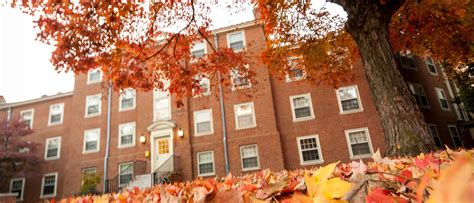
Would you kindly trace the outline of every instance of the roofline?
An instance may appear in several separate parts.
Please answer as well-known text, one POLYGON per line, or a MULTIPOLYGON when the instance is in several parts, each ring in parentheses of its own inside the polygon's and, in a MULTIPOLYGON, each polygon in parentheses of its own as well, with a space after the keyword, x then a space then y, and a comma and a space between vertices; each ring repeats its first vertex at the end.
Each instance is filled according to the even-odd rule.
POLYGON ((0 109, 4 109, 14 107, 30 104, 40 102, 56 99, 66 97, 72 96, 73 94, 72 90, 71 92, 61 93, 54 95, 49 96, 45 96, 40 98, 24 101, 12 103, 8 103, 1 105, 0 104, 0 109))
POLYGON ((224 33, 227 32, 240 29, 257 25, 262 24, 264 23, 260 20, 251 20, 241 23, 232 25, 211 30, 211 33, 216 34, 224 33))

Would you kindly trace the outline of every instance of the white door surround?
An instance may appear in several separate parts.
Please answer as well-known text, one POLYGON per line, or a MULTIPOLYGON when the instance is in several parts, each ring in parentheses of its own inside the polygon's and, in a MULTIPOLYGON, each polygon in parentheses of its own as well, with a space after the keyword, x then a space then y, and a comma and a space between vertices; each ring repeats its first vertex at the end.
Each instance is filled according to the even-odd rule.
POLYGON ((173 122, 167 121, 157 121, 150 125, 147 129, 150 133, 151 155, 151 172, 153 172, 163 164, 168 159, 173 156, 173 128, 177 125, 173 122))

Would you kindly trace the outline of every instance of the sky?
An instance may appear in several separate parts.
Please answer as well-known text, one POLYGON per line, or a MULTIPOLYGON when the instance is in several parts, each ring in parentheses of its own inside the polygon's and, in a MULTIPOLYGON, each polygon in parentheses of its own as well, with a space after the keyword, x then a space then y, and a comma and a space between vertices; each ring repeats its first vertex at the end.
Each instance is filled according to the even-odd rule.
MULTIPOLYGON (((8 6, 0 6, 0 95, 4 97, 8 103, 23 101, 38 98, 44 95, 54 95, 60 92, 68 92, 73 90, 74 84, 74 73, 57 72, 49 60, 54 47, 43 44, 35 40, 36 32, 30 16, 23 14, 18 9, 13 9, 8 6)), ((217 8, 211 9, 211 14, 215 28, 222 27, 255 19, 254 18, 251 7, 249 7, 241 12, 230 16, 227 8, 217 8)), ((342 9, 327 4, 325 6, 337 13, 343 12, 342 9)))

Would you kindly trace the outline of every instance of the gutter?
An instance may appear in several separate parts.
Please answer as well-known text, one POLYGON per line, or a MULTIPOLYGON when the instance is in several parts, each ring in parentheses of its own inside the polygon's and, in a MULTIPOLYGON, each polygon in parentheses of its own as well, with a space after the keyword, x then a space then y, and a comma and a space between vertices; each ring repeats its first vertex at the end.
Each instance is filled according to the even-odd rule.
POLYGON ((111 119, 111 111, 112 91, 112 83, 109 79, 108 93, 107 106, 107 119, 106 138, 106 145, 104 161, 104 175, 103 180, 104 186, 103 190, 105 193, 108 185, 107 181, 108 175, 108 163, 110 147, 110 139, 111 119))
MULTIPOLYGON (((221 80, 221 75, 219 71, 218 73, 219 87, 219 97, 221 114, 223 139, 224 155, 225 165, 226 175, 229 174, 230 170, 229 169, 228 150, 227 145, 227 134, 226 127, 225 110, 224 105, 223 90, 221 80)), ((218 40, 217 33, 214 33, 214 43, 216 47, 217 50, 218 48, 218 40)), ((217 62, 218 64, 218 59, 217 62)))

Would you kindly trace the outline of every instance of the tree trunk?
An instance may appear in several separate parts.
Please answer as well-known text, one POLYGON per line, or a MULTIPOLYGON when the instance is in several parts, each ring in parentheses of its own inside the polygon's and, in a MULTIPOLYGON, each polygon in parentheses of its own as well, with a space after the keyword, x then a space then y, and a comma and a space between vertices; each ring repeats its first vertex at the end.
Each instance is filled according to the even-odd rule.
POLYGON ((408 88, 397 66, 394 55, 392 51, 388 36, 388 24, 393 13, 389 12, 380 4, 378 0, 372 1, 358 1, 348 0, 342 5, 348 14, 348 20, 346 24, 346 29, 351 35, 355 41, 359 49, 363 59, 366 74, 376 108, 379 114, 385 135, 385 139, 387 146, 385 154, 389 156, 402 155, 414 155, 431 150, 433 146, 433 141, 427 130, 427 126, 423 116, 415 102, 414 98, 408 88))

